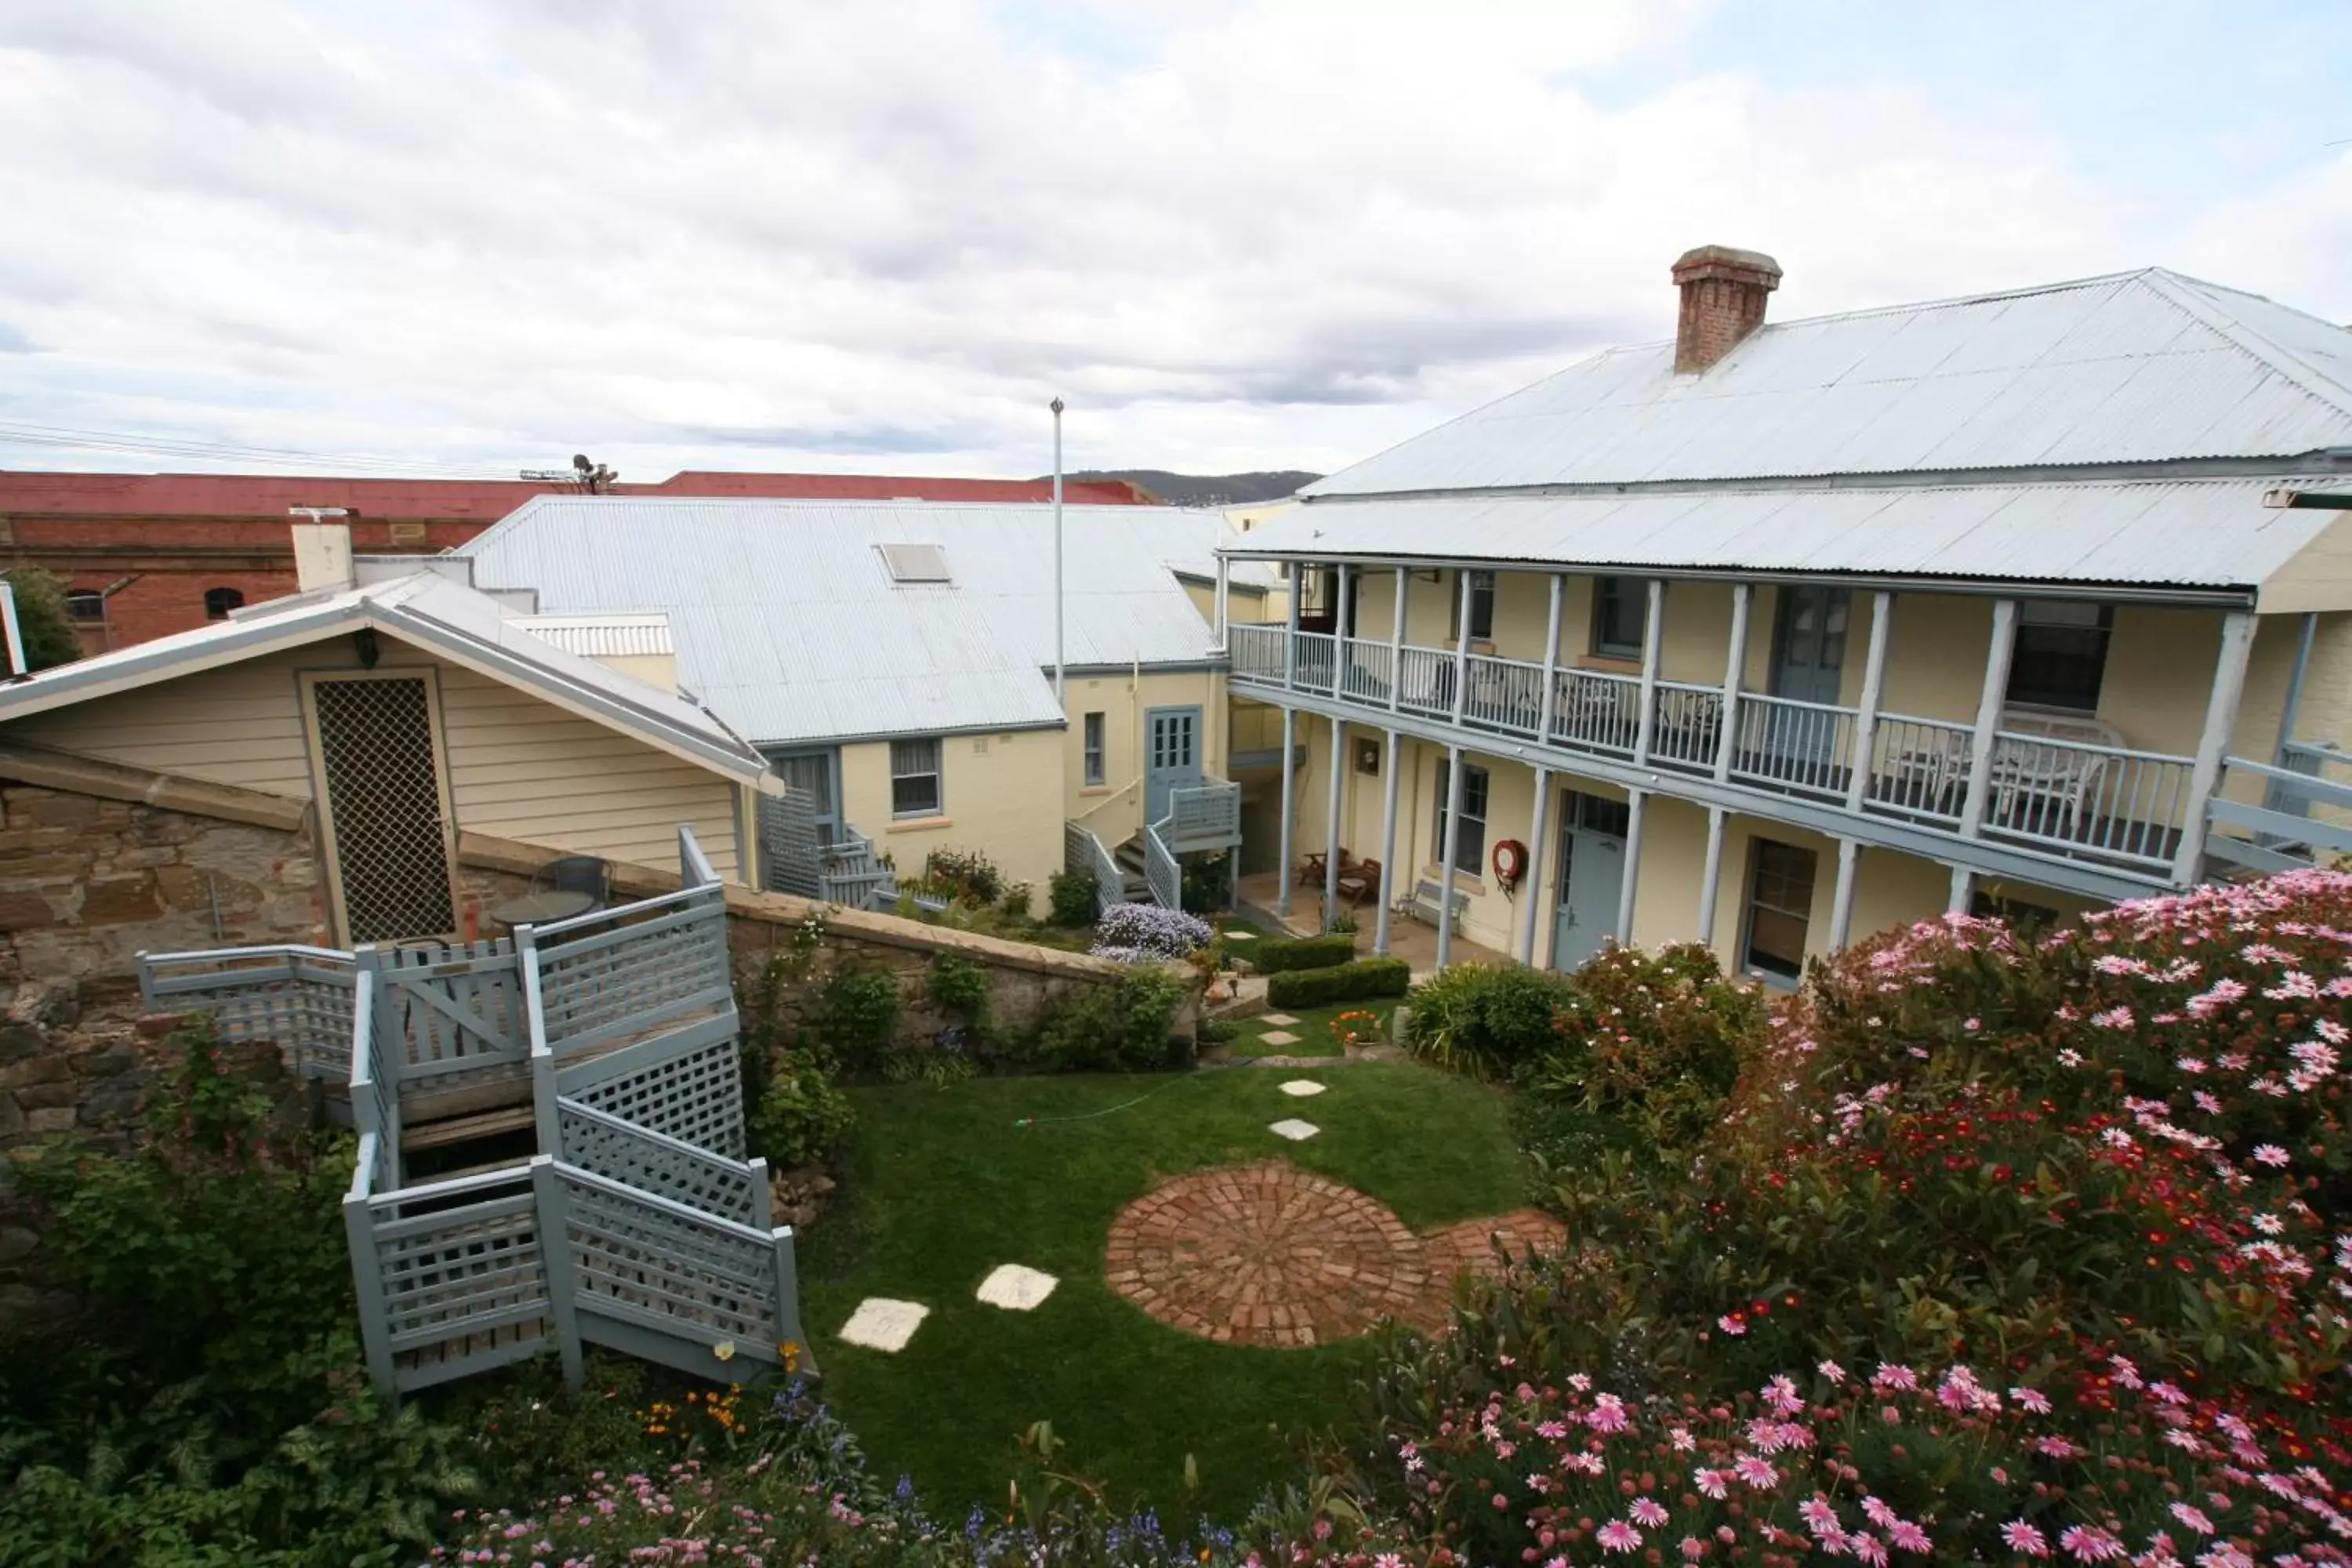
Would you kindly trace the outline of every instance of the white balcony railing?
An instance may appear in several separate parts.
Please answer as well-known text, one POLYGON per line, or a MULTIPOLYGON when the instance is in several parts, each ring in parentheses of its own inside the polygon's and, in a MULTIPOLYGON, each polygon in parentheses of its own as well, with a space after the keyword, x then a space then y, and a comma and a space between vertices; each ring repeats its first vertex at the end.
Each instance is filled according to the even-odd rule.
MULTIPOLYGON (((1741 691, 1731 746, 1723 746, 1724 691, 1715 684, 1653 680, 1645 764, 1669 773, 1710 775, 1727 762, 1729 782, 1764 794, 1856 807, 1864 814, 1958 835, 1966 831, 1974 729, 1965 722, 1880 712, 1871 731, 1866 778, 1855 779, 1859 710, 1741 691)), ((1370 719, 1390 711, 1461 727, 1466 738, 1496 733, 1622 763, 1641 754, 1643 681, 1623 673, 1557 668, 1547 701, 1543 667, 1521 660, 1356 638, 1341 646, 1328 634, 1233 626, 1234 675, 1238 687, 1284 687, 1364 710, 1370 719)), ((2072 858, 2143 869, 2169 869, 2182 837, 2192 792, 2192 758, 2005 729, 1996 732, 1988 762, 1980 835, 2072 858)))

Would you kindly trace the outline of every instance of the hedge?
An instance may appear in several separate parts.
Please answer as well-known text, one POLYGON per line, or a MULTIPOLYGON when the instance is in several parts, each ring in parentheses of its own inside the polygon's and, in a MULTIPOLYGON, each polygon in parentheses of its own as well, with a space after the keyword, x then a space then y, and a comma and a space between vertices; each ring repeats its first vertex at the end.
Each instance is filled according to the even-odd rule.
POLYGON ((1283 972, 1321 969, 1347 963, 1353 958, 1356 937, 1353 932, 1335 932, 1312 937, 1274 940, 1259 942, 1247 955, 1258 973, 1269 975, 1283 972))
POLYGON ((1319 968, 1280 973, 1268 977, 1267 1003, 1277 1007, 1311 1007, 1337 1002, 1405 995, 1411 983, 1410 967, 1402 958, 1377 958, 1319 968))

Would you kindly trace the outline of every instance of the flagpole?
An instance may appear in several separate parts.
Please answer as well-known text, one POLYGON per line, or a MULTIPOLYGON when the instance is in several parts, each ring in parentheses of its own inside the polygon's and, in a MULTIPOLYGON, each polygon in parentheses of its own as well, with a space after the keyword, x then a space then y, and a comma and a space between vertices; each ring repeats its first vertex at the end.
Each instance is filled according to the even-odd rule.
POLYGON ((1057 395, 1050 404, 1054 426, 1053 490, 1052 494, 1054 539, 1055 688, 1057 706, 1065 705, 1065 656, 1063 479, 1062 417, 1066 405, 1057 395))

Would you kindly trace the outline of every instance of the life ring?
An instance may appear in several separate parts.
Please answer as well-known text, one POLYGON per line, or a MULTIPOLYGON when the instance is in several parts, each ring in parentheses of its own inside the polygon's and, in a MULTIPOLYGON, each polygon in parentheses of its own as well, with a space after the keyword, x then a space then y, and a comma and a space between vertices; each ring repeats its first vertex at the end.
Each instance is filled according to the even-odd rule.
POLYGON ((1489 858, 1497 881, 1507 889, 1516 886, 1525 875, 1528 868, 1528 852, 1524 843, 1512 839, 1504 839, 1494 846, 1489 858))

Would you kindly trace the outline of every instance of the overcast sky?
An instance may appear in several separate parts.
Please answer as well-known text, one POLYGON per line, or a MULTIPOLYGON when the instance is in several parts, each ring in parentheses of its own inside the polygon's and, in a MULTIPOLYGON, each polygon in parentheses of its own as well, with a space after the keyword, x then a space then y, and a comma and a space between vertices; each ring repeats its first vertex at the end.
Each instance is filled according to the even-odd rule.
POLYGON ((637 479, 695 466, 1031 475, 1048 467, 1047 399, 1067 397, 1070 466, 1334 468, 1608 344, 1670 334, 1672 257, 1707 241, 1769 250, 1786 268, 1776 319, 2163 264, 2352 321, 2352 20, 2347 0, 1561 0, 1528 5, 1340 3, 600 0, 6 0, 0 4, 0 467, 361 469, 354 462, 239 458, 222 447, 397 459, 423 471, 500 475, 588 451, 637 479), (189 456, 43 444, 26 431, 127 432, 189 456))

